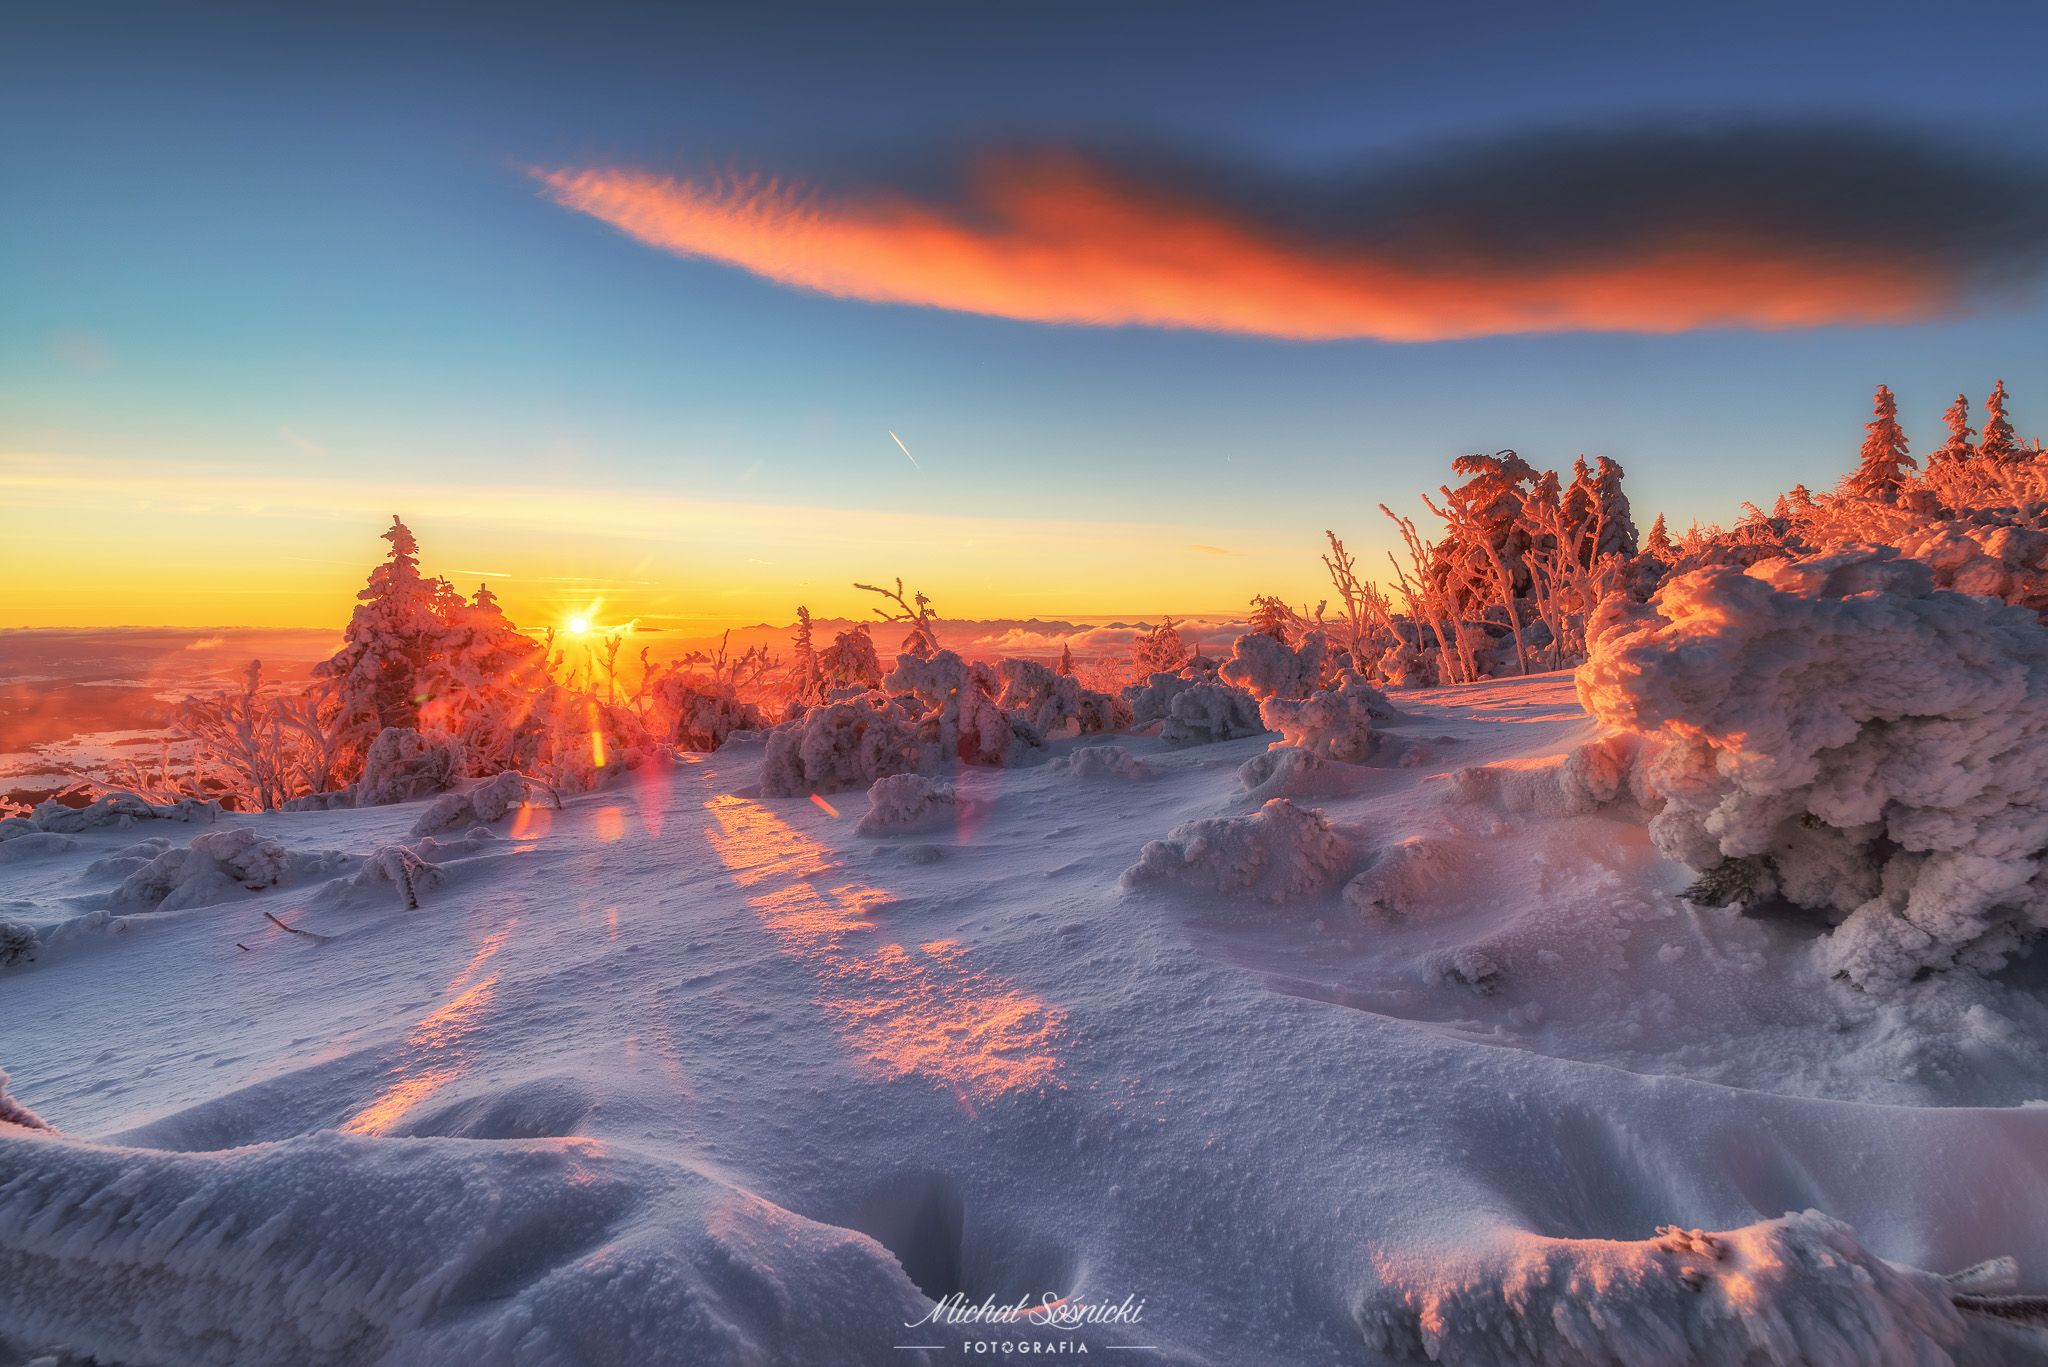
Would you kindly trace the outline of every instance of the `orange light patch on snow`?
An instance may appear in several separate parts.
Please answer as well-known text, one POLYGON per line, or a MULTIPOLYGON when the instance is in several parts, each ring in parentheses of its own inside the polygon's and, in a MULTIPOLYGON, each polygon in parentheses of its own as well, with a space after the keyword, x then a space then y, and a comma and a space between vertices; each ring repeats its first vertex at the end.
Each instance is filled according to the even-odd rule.
POLYGON ((973 1098, 1057 1084, 1064 1012, 994 974, 973 968, 969 949, 955 941, 936 941, 911 949, 897 943, 859 947, 877 928, 870 914, 891 899, 886 889, 857 883, 822 888, 820 876, 836 866, 832 853, 758 804, 727 795, 706 803, 715 823, 705 829, 708 841, 741 886, 757 889, 747 898, 783 953, 810 966, 818 978, 820 1005, 848 1045, 890 1076, 921 1075, 949 1088, 971 1112, 973 1098))
POLYGON ((819 794, 813 792, 810 796, 810 801, 829 816, 836 819, 839 815, 839 810, 819 794))
POLYGON ((601 843, 615 843, 623 837, 625 829, 625 819, 623 810, 615 805, 609 805, 597 810, 594 820, 594 834, 601 843))
POLYGON ((479 1028, 499 976, 476 976, 502 946, 512 930, 508 927, 485 938, 466 966, 450 981, 450 998, 416 1023, 406 1036, 396 1080, 340 1127, 346 1133, 377 1135, 388 1133, 414 1106, 458 1077, 467 1067, 466 1045, 479 1028))

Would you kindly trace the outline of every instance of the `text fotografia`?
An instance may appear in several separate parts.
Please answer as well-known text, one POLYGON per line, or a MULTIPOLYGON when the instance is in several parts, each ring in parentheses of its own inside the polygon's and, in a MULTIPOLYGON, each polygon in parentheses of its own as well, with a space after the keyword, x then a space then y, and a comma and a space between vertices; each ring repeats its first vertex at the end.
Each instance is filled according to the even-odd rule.
MULTIPOLYGON (((998 1302, 991 1296, 978 1303, 969 1301, 963 1293, 954 1293, 936 1302, 930 1312, 919 1320, 904 1322, 906 1329, 927 1326, 961 1327, 972 1326, 1053 1330, 1067 1335, 1084 1328, 1137 1326, 1143 1318, 1144 1299, 1128 1295, 1121 1301, 1091 1301, 1081 1297, 1046 1294, 1034 1300, 1024 1296, 1013 1302, 998 1302)), ((975 1337, 961 1340, 961 1351, 972 1354, 1087 1354, 1090 1350, 1087 1342, 1077 1337, 1043 1340, 975 1337)))

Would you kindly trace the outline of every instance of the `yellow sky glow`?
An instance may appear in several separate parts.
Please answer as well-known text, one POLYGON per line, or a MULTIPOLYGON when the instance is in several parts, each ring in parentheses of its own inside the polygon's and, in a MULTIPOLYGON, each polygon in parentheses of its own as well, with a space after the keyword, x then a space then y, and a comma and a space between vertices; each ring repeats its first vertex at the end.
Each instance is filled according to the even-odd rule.
POLYGON ((402 514, 421 540, 423 566, 469 592, 485 580, 521 624, 560 623, 601 596, 606 624, 634 619, 675 629, 791 619, 799 602, 821 616, 867 615, 873 600, 850 585, 901 577, 930 594, 948 616, 989 617, 1215 612, 1238 609, 1255 590, 1317 596, 1315 545, 1307 536, 1116 518, 967 516, 694 500, 663 492, 522 484, 467 485, 340 478, 185 462, 118 460, 14 451, 0 456, 0 626, 333 626, 343 622, 366 573, 386 548, 377 538, 393 511, 402 514))

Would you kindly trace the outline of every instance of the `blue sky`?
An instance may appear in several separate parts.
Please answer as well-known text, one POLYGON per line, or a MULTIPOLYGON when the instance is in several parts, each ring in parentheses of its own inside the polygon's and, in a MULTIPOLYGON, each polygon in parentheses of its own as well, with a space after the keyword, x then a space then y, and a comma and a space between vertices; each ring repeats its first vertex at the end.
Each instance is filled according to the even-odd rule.
MULTIPOLYGON (((1161 523, 1244 551, 1238 594, 1216 577, 1189 580, 1204 601, 1119 601, 1054 583, 1037 611, 1222 609, 1265 587, 1307 596, 1322 527, 1378 538, 1377 502, 1409 503, 1459 452, 1513 446, 1541 464, 1598 452, 1622 460, 1640 512, 1719 520, 1797 480, 1824 486, 1851 461, 1874 383, 1893 386, 1916 449, 1927 450, 1949 397, 2007 378, 2022 435, 2048 432, 2048 313, 2017 291, 1972 316, 1904 325, 1640 335, 1566 332, 1437 342, 1301 341, 1151 328, 1054 325, 806 294, 713 261, 676 259, 546 199, 523 166, 736 167, 830 182, 883 166, 911 175, 988 142, 1154 140, 1296 172, 1538 130, 1725 118, 1866 120, 2036 155, 2048 94, 2030 63, 2048 32, 2039 7, 1726 6, 1387 6, 1346 11, 1051 6, 1000 16, 963 6, 880 6, 719 16, 367 9, 310 20, 283 7, 186 11, 60 7, 15 17, 0 67, 1 162, 12 208, 0 221, 0 462, 125 467, 143 488, 195 467, 373 483, 379 496, 500 481, 758 505, 1161 523)), ((45 488, 34 533, 91 514, 106 483, 68 504, 45 488)), ((566 529, 564 560, 604 563, 601 526, 566 529)), ((879 548, 848 556, 845 578, 894 573, 879 548)))

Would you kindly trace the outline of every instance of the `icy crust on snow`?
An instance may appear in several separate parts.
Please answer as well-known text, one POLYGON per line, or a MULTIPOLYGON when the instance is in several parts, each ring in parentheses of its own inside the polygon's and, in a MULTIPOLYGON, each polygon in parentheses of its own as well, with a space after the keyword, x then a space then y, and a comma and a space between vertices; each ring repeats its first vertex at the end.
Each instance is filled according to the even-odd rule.
POLYGON ((869 809, 856 825, 856 834, 871 836, 934 829, 952 823, 958 810, 952 787, 918 774, 898 774, 878 779, 868 790, 869 809))
MULTIPOLYGON (((1809 1210, 1718 1234, 1671 1228, 1640 1242, 1515 1237, 1495 1257, 1462 1267, 1388 1268, 1389 1289, 1361 1307, 1366 1342, 1383 1353, 1457 1367, 1514 1363, 1534 1367, 1672 1367, 1947 1367, 1972 1333, 1944 1278, 1887 1262, 1864 1250, 1848 1226, 1809 1210)), ((1974 1334, 1987 1355, 2002 1343, 2020 1347, 2020 1336, 1987 1321, 1974 1334)))
POLYGON ((924 1312, 915 1289, 885 1249, 856 1232, 815 1223, 691 1170, 613 1154, 594 1141, 493 1142, 452 1139, 387 1140, 327 1133, 204 1155, 90 1145, 0 1123, 0 1332, 28 1351, 50 1345, 106 1361, 196 1364, 296 1363, 306 1367, 435 1362, 659 1362, 681 1354, 701 1364, 843 1361, 847 1343, 877 1344, 924 1312))
POLYGON ((1651 828, 1659 848, 1749 900, 1774 894, 1840 922, 1823 947, 1831 970, 1868 989, 1893 989, 1929 969, 1995 970, 2048 924, 2048 885, 2041 855, 2048 846, 2048 635, 2032 612, 1936 589, 1930 569, 1887 548, 1860 548, 1822 557, 1693 572, 1667 584, 1648 607, 1611 602, 1597 619, 1592 655, 1578 677, 1583 704, 1596 719, 1658 740, 1646 783, 1664 803, 1651 828))
POLYGON ((1284 797, 1267 801, 1255 814, 1199 819, 1177 826, 1166 838, 1146 844, 1137 863, 1125 870, 1121 879, 1127 888, 1165 881, 1209 892, 1248 896, 1274 903, 1300 899, 1328 889, 1350 857, 1350 847, 1319 810, 1300 808, 1284 797))

